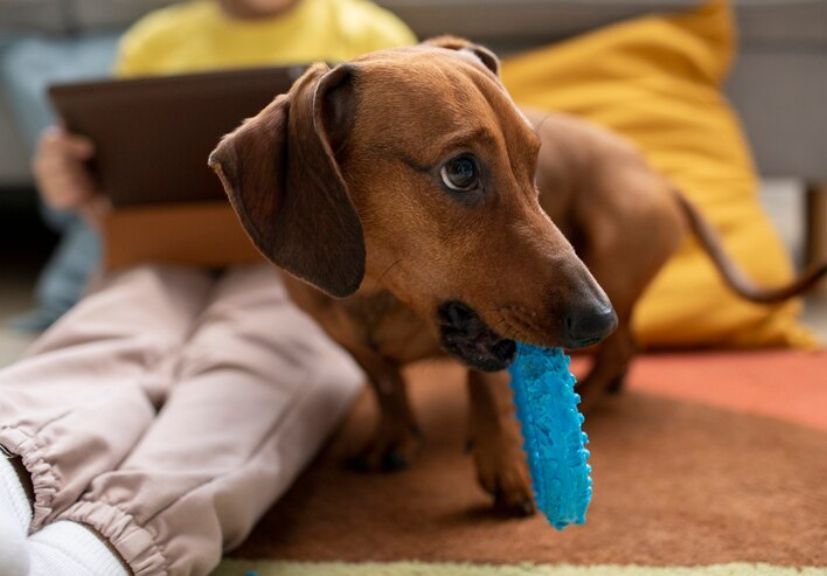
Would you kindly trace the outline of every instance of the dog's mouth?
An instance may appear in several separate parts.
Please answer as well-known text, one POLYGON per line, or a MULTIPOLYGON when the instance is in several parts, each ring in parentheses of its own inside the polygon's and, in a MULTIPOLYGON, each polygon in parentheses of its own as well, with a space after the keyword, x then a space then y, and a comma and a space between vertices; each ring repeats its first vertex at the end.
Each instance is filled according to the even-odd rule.
POLYGON ((446 301, 439 306, 437 312, 442 346, 446 351, 460 359, 471 367, 483 371, 499 371, 507 368, 513 360, 516 352, 516 345, 514 341, 501 336, 488 326, 472 308, 460 301, 446 301))

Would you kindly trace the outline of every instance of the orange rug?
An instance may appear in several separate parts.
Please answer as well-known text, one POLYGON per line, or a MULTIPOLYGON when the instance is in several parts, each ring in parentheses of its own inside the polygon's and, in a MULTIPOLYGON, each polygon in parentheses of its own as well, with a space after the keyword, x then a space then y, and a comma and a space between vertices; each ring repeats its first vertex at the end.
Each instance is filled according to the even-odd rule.
POLYGON ((748 353, 709 353, 696 355, 674 354, 650 355, 634 365, 629 382, 631 390, 702 403, 741 413, 760 414, 827 430, 827 352, 816 352, 773 350, 748 353))

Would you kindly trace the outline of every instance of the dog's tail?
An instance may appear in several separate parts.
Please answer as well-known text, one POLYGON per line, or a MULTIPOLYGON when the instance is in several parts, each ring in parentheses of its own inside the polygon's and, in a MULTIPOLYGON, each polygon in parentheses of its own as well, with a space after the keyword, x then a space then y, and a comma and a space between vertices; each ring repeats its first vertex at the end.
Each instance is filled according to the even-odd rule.
POLYGON ((800 294, 811 288, 827 275, 827 263, 816 266, 805 273, 786 286, 770 288, 758 286, 742 272, 724 251, 720 238, 709 223, 692 203, 680 192, 680 191, 675 190, 675 196, 689 224, 692 231, 705 251, 709 256, 726 283, 735 293, 752 302, 766 304, 771 304, 780 302, 800 294))

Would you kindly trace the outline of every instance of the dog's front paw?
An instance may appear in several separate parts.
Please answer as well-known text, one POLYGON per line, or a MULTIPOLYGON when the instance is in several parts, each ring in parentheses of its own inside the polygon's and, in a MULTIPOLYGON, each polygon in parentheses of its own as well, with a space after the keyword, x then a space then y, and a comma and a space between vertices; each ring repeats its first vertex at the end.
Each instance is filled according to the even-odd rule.
POLYGON ((347 460, 347 466, 354 471, 363 472, 394 472, 402 470, 408 467, 416 457, 421 447, 422 441, 421 434, 416 426, 412 424, 397 424, 382 422, 366 445, 347 460))
POLYGON ((494 497, 494 506, 497 511, 510 516, 523 517, 533 515, 535 510, 531 480, 525 456, 521 448, 521 438, 515 424, 513 429, 487 435, 480 435, 472 441, 471 448, 476 466, 478 481, 482 488, 494 497))
POLYGON ((578 408, 583 415, 587 416, 593 413, 594 411, 609 394, 618 394, 622 390, 623 384, 623 375, 610 380, 603 378, 597 374, 589 374, 576 384, 575 391, 580 395, 581 401, 578 408))

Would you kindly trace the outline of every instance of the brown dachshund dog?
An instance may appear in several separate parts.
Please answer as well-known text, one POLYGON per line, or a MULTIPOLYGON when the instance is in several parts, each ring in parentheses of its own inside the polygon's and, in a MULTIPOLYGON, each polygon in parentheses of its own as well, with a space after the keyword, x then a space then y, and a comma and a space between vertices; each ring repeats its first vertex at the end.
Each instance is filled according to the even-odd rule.
POLYGON ((696 232, 733 288, 755 300, 786 298, 815 282, 815 273, 780 291, 761 293, 731 268, 712 232, 696 211, 624 141, 598 128, 564 116, 520 112, 499 80, 497 58, 485 49, 456 38, 442 38, 420 46, 376 52, 332 69, 317 63, 288 91, 222 141, 210 158, 246 231, 264 255, 293 276, 285 278, 292 298, 360 362, 374 386, 382 414, 374 436, 353 461, 362 469, 393 470, 405 466, 415 456, 420 440, 399 366, 447 352, 469 365, 470 439, 480 483, 508 513, 532 513, 532 493, 505 372, 515 353, 515 339, 549 347, 582 348, 600 343, 592 370, 579 385, 586 409, 607 389, 618 387, 635 351, 629 321, 640 294, 677 247, 687 227, 696 232))

